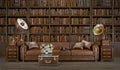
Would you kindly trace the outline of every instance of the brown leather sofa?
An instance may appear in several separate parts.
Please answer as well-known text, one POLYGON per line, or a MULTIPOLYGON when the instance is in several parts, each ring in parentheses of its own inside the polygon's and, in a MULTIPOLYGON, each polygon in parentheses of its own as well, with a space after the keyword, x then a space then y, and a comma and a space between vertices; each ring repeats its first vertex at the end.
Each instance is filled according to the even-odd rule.
MULTIPOLYGON (((73 43, 67 42, 54 42, 50 43, 53 44, 55 48, 54 47, 53 54, 54 55, 59 55, 59 60, 93 60, 97 61, 99 58, 99 48, 96 44, 92 44, 91 49, 81 49, 83 50, 79 49, 74 49, 73 47, 75 43, 71 42, 73 43)), ((25 43, 23 46, 22 44, 20 51, 21 55, 21 59, 24 60, 37 60, 38 59, 38 55, 42 54, 41 53, 39 48, 36 48, 28 49, 28 47, 25 43)), ((40 45, 44 42, 39 42, 39 46, 40 45)))

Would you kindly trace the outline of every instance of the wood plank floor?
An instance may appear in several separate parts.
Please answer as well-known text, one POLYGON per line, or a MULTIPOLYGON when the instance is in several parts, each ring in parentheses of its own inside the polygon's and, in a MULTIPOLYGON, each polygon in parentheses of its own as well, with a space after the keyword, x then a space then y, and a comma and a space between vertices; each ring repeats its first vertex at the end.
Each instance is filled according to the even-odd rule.
POLYGON ((0 57, 0 70, 120 70, 120 58, 115 58, 114 61, 110 62, 60 62, 59 64, 55 65, 41 65, 36 62, 8 62, 4 60, 6 59, 2 57, 1 59, 0 57))

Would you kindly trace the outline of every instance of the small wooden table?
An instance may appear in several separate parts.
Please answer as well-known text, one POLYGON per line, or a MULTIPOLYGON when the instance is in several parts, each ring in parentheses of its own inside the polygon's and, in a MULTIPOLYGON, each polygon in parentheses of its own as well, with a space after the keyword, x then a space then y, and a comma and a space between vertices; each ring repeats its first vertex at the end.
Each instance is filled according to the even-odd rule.
POLYGON ((38 58, 38 63, 41 64, 57 64, 59 61, 59 55, 46 55, 42 54, 44 55, 39 55, 38 58))
POLYGON ((19 50, 17 49, 19 49, 17 45, 8 45, 8 47, 6 49, 6 53, 7 61, 19 61, 19 55, 18 57, 19 53, 19 50))
POLYGON ((101 61, 106 61, 104 60, 109 61, 113 60, 113 47, 111 46, 101 46, 101 61))

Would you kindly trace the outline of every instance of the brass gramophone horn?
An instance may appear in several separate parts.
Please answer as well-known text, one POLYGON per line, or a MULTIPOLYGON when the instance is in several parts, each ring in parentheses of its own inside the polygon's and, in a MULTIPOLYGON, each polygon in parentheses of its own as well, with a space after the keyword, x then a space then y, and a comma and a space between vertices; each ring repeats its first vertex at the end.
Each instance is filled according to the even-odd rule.
POLYGON ((93 30, 94 35, 99 35, 103 33, 104 32, 104 28, 103 24, 99 24, 95 25, 95 26, 93 30))

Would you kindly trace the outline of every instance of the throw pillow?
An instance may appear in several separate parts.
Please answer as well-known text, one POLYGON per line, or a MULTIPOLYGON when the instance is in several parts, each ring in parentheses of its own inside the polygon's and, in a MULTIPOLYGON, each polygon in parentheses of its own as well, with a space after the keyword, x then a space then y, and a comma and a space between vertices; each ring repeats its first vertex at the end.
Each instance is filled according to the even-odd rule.
POLYGON ((75 44, 73 47, 74 48, 78 48, 83 49, 84 43, 80 42, 76 43, 75 44))
POLYGON ((35 42, 26 42, 27 46, 28 44, 29 49, 35 48, 39 48, 38 44, 35 42))
POLYGON ((91 45, 92 43, 85 40, 82 40, 83 44, 84 42, 84 47, 88 49, 92 48, 91 47, 91 45))
POLYGON ((41 44, 40 47, 40 49, 44 49, 45 48, 45 44, 41 44))
POLYGON ((46 54, 51 54, 54 46, 51 44, 41 44, 40 49, 41 47, 41 53, 46 54))

